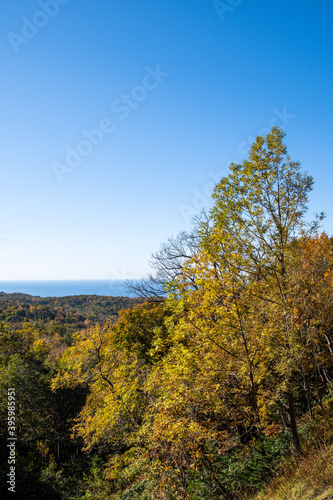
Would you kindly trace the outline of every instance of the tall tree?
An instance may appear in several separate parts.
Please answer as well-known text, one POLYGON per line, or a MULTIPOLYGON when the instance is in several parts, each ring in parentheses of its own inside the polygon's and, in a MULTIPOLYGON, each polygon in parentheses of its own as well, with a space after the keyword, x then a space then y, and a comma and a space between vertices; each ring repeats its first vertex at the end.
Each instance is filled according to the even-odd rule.
POLYGON ((286 363, 284 367, 284 384, 294 453, 298 454, 300 450, 299 436, 297 430, 292 381, 294 353, 293 297, 293 272, 295 261, 291 248, 292 242, 301 235, 310 235, 316 230, 322 214, 310 225, 306 223, 305 216, 307 209, 308 195, 312 188, 313 182, 312 177, 301 171, 299 162, 292 161, 283 142, 284 131, 275 126, 266 137, 258 136, 250 150, 248 159, 239 164, 232 163, 230 167, 231 173, 217 184, 213 196, 215 203, 211 211, 212 229, 202 226, 202 240, 204 248, 211 257, 212 265, 218 266, 230 271, 234 278, 233 286, 248 287, 251 282, 257 284, 250 292, 274 317, 274 334, 278 337, 283 336, 278 342, 283 352, 286 363))

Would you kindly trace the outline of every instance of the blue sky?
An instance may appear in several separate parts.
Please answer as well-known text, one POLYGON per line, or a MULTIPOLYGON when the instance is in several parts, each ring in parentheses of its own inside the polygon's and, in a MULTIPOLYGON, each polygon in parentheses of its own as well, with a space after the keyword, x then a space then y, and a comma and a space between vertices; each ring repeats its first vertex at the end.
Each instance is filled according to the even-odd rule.
POLYGON ((121 279, 141 276, 147 271, 150 255, 170 236, 190 227, 190 218, 209 203, 212 186, 227 170, 228 162, 244 160, 249 145, 256 135, 264 133, 274 124, 284 127, 289 152, 316 180, 310 203, 310 212, 327 212, 324 230, 333 233, 332 172, 332 32, 333 4, 327 1, 310 2, 230 0, 215 2, 208 0, 167 0, 138 2, 133 0, 101 0, 94 2, 71 0, 4 0, 0 20, 1 90, 0 207, 0 279, 121 279))

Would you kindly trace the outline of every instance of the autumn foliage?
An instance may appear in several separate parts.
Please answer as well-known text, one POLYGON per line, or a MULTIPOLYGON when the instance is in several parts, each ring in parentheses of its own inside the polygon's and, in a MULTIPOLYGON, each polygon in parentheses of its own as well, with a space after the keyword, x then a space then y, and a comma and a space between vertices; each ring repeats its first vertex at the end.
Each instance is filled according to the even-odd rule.
POLYGON ((102 322, 94 321, 77 330, 66 347, 57 334, 51 339, 26 327, 20 349, 27 349, 35 361, 52 365, 52 380, 48 378, 54 399, 63 393, 84 395, 83 402, 70 420, 73 441, 80 444, 80 457, 94 457, 89 476, 85 475, 80 493, 65 498, 118 499, 233 499, 248 498, 270 479, 282 458, 291 455, 296 464, 302 458, 304 437, 302 418, 316 419, 331 397, 333 365, 333 239, 319 230, 322 213, 312 223, 307 220, 307 204, 313 181, 288 155, 282 130, 274 127, 267 137, 257 137, 244 163, 231 165, 229 174, 216 185, 211 212, 195 222, 191 235, 183 233, 162 246, 162 250, 155 255, 155 284, 162 282, 167 297, 159 297, 155 289, 145 282, 143 291, 147 301, 102 322))
MULTIPOLYGON (((130 494, 140 483, 149 498, 239 498, 255 489, 272 471, 281 454, 287 452, 289 441, 295 458, 302 453, 298 421, 303 414, 312 411, 330 391, 332 372, 332 356, 333 240, 318 230, 322 214, 312 224, 306 221, 308 194, 312 188, 312 178, 300 171, 300 165, 289 158, 280 129, 275 128, 265 137, 258 137, 250 150, 249 159, 240 164, 231 164, 229 176, 222 179, 215 189, 213 207, 209 215, 195 226, 197 249, 181 261, 181 268, 166 285, 169 292, 163 303, 148 302, 122 314, 117 324, 96 327, 78 334, 73 345, 63 354, 62 367, 53 381, 53 389, 83 384, 89 388, 89 395, 74 427, 75 434, 83 438, 87 450, 108 450, 107 474, 112 498, 123 498, 118 487, 130 494), (281 444, 274 454, 270 447, 273 441, 281 444), (137 466, 136 473, 128 473, 137 466)), ((181 256, 171 252, 169 261, 165 258, 156 268, 166 266, 170 275, 171 259, 177 259, 178 268, 181 256)))

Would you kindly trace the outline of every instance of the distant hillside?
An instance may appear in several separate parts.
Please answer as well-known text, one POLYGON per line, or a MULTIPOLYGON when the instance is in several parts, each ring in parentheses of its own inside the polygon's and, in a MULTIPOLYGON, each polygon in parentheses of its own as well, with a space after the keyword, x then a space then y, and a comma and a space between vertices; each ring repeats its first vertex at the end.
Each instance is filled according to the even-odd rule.
POLYGON ((51 297, 43 298, 20 293, 13 293, 9 294, 2 292, 0 294, 0 322, 5 322, 7 326, 16 329, 21 328, 24 323, 33 323, 34 326, 53 333, 57 333, 63 337, 67 337, 67 343, 71 334, 75 331, 103 321, 117 317, 120 310, 130 308, 139 303, 142 299, 123 297, 119 297, 88 295, 83 295, 63 297, 51 297))

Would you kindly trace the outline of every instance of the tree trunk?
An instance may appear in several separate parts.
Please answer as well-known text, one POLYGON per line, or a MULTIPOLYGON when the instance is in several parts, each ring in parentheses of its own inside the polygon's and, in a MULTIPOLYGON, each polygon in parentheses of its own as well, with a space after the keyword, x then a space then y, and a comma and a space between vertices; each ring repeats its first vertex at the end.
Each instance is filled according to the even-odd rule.
POLYGON ((306 397, 308 408, 312 422, 314 419, 314 417, 312 409, 311 398, 310 391, 308 383, 306 379, 306 376, 302 369, 302 371, 301 372, 303 380, 303 385, 306 397))
POLYGON ((288 400, 288 409, 289 419, 291 434, 292 450, 295 457, 296 457, 300 454, 301 450, 300 442, 297 427, 296 417, 295 413, 294 402, 294 397, 292 392, 291 390, 287 392, 288 400))

